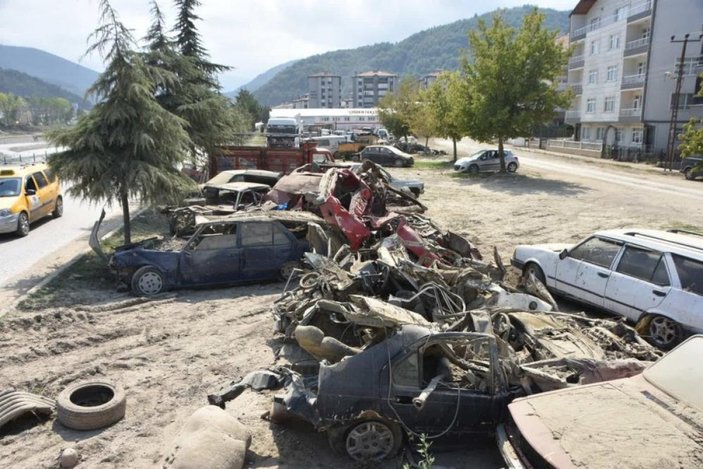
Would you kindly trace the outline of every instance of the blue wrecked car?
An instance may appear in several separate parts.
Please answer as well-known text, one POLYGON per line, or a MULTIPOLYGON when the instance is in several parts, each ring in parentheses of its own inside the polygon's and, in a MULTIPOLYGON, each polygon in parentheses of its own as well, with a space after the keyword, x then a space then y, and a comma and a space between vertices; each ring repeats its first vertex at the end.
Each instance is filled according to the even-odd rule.
MULTIPOLYGON (((225 217, 197 216, 194 234, 186 240, 172 239, 158 248, 154 247, 156 238, 118 247, 109 259, 109 267, 117 276, 120 281, 138 295, 147 296, 155 295, 173 288, 200 286, 229 285, 288 278, 295 268, 299 267, 303 254, 310 250, 310 244, 306 238, 309 224, 325 225, 324 220, 308 212, 258 211, 233 214, 225 217)), ((90 245, 103 259, 108 260, 101 248, 97 234, 102 217, 95 225, 91 234, 90 245)))

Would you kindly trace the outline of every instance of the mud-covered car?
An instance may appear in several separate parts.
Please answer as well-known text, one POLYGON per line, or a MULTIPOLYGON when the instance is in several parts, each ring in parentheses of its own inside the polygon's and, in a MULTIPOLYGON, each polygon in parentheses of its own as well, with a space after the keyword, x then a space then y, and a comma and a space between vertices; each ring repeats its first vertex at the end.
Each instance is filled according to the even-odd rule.
MULTIPOLYGON (((306 239, 308 223, 325 223, 318 217, 310 213, 274 212, 238 213, 228 217, 197 217, 194 234, 187 240, 171 239, 171 243, 178 242, 178 246, 171 245, 160 249, 155 247, 155 238, 117 248, 109 260, 109 267, 123 284, 127 285, 135 294, 147 296, 157 294, 172 288, 213 285, 234 284, 287 278, 298 265, 303 254, 310 249, 306 239)), ((98 222, 91 233, 91 246, 105 259, 97 239, 98 222)))

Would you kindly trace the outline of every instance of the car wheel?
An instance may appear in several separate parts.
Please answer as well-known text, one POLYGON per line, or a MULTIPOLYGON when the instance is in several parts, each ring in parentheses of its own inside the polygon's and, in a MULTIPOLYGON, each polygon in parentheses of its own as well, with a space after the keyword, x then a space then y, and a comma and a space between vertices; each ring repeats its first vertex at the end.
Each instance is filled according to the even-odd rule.
POLYGON ((76 383, 69 386, 59 394, 56 402, 57 414, 57 419, 66 427, 77 430, 94 430, 108 426, 118 421, 124 417, 126 408, 126 396, 122 387, 102 381, 92 381, 90 382, 76 383))
POLYGON ((513 162, 512 162, 507 165, 507 171, 512 173, 516 171, 517 169, 517 164, 513 162))
POLYGON ((419 198, 421 193, 419 189, 410 189, 413 196, 417 199, 419 198))
POLYGON ((18 217, 17 227, 16 234, 20 237, 24 237, 28 235, 30 230, 30 226, 28 216, 26 212, 21 212, 18 217))
POLYGON ((470 165, 468 169, 468 173, 474 175, 478 174, 479 172, 479 167, 476 165, 470 165))
POLYGON ((541 282, 546 285, 546 279, 543 271, 540 266, 535 263, 531 262, 524 267, 523 272, 523 276, 528 277, 532 273, 535 277, 537 279, 541 282))
POLYGON ((63 214, 63 210, 64 210, 62 197, 59 196, 56 201, 54 210, 53 210, 52 214, 53 218, 60 218, 63 214))
POLYGON ((675 321, 662 315, 656 315, 650 320, 648 329, 650 340, 657 346, 663 349, 668 350, 672 348, 682 340, 682 327, 675 321))
POLYGON ((405 164, 404 163, 401 159, 396 159, 394 162, 394 166, 397 167, 401 167, 405 164))
POLYGON ((692 168, 686 168, 684 172, 685 179, 689 180, 693 180, 694 178, 692 168))
POLYGON ((157 268, 150 266, 143 266, 136 271, 132 277, 131 284, 131 288, 134 293, 143 296, 151 296, 160 293, 166 289, 166 283, 163 275, 157 268))
POLYGON ((291 276, 294 273, 295 269, 299 268, 299 262, 286 262, 280 267, 279 272, 279 280, 287 281, 291 276))
POLYGON ((346 435, 345 442, 345 449, 347 454, 353 459, 360 461, 379 461, 397 454, 400 449, 402 442, 402 432, 398 426, 390 422, 385 422, 378 420, 364 420, 351 425, 346 435))

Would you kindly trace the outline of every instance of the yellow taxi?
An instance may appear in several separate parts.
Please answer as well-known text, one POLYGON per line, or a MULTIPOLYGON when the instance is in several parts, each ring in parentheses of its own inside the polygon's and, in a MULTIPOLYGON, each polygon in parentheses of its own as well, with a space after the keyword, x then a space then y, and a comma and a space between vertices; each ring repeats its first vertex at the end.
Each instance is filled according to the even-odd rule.
POLYGON ((30 224, 46 216, 61 217, 63 213, 63 202, 59 180, 48 168, 46 164, 34 164, 32 165, 0 165, 0 233, 15 233, 19 236, 27 236, 30 230, 30 224))

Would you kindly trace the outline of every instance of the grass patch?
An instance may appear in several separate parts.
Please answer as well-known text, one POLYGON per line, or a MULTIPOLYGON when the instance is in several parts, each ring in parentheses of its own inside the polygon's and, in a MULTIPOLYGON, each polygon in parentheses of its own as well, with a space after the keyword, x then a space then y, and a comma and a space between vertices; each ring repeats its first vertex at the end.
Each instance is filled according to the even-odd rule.
MULTIPOLYGON (((117 280, 107 267, 106 263, 91 250, 83 255, 75 262, 45 285, 20 301, 17 306, 19 310, 29 311, 54 307, 96 303, 115 296, 122 296, 116 291, 117 280)), ((156 236, 168 236, 168 224, 166 216, 149 210, 132 220, 132 238, 134 242, 156 236)), ((118 231, 100 243, 108 256, 119 246, 124 244, 122 229, 118 231)))
POLYGON ((425 159, 416 159, 414 162, 413 169, 424 170, 442 170, 451 169, 453 166, 453 162, 450 160, 439 159, 435 160, 425 159))
POLYGON ((699 234, 703 234, 703 227, 682 222, 674 222, 669 224, 667 229, 674 229, 693 232, 699 234))

